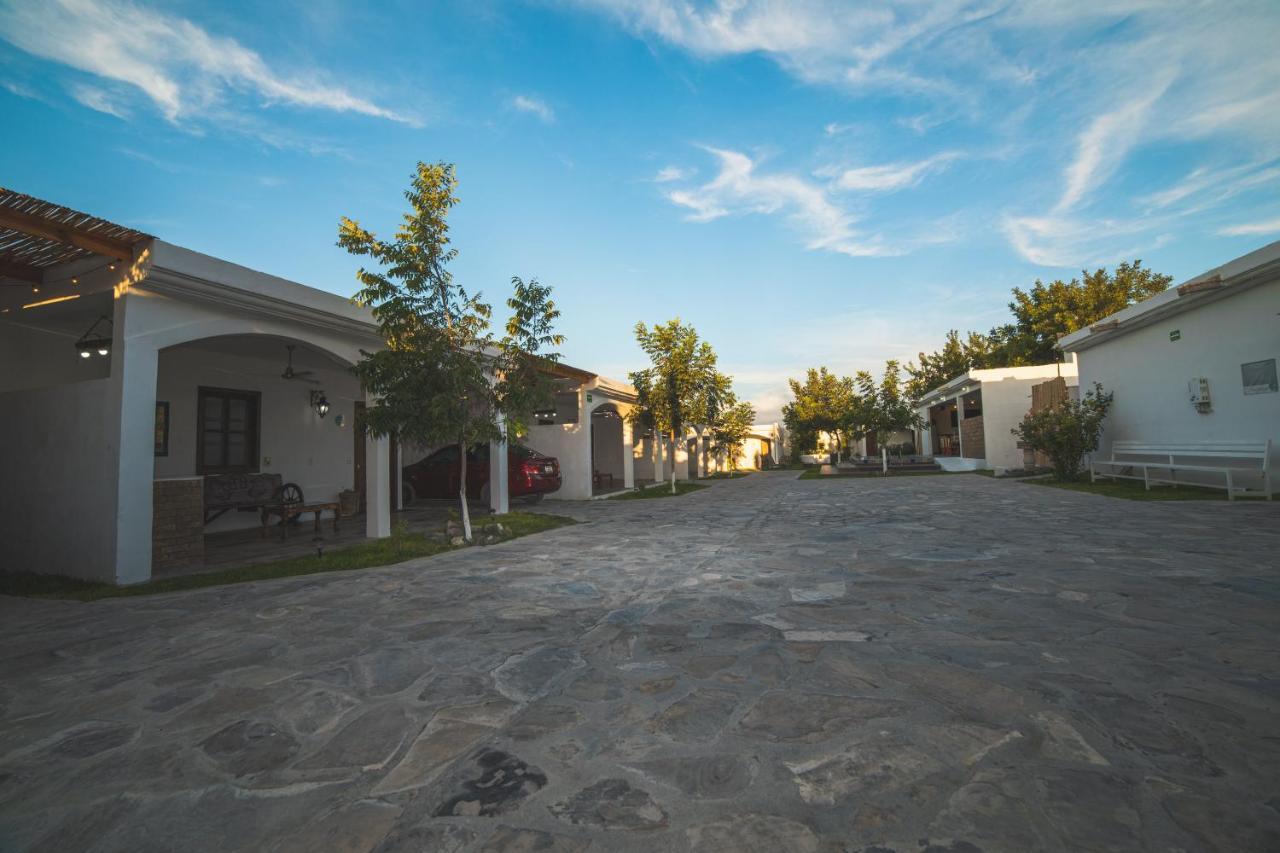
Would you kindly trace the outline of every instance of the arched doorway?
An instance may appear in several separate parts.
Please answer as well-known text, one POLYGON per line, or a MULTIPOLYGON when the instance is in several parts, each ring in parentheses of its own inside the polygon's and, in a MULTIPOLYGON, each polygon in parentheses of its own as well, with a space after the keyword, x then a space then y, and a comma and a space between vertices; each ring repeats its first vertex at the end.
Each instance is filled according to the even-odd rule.
POLYGON ((592 494, 603 494, 624 489, 626 477, 625 466, 625 426, 621 412, 614 403, 604 403, 592 410, 590 418, 590 430, 592 473, 592 494))

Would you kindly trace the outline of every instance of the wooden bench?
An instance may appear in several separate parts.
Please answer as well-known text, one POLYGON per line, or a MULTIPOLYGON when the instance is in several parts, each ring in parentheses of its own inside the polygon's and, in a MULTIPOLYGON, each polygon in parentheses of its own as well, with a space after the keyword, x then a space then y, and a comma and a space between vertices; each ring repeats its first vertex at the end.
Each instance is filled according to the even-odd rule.
POLYGON ((1155 443, 1139 441, 1117 441, 1113 443, 1111 459, 1093 462, 1090 466, 1091 481, 1096 482, 1098 478, 1122 478, 1142 480, 1148 491, 1152 483, 1204 486, 1225 489, 1231 501, 1238 495, 1265 495, 1268 500, 1272 499, 1269 465, 1271 441, 1261 442, 1199 442, 1155 443), (1224 484, 1178 480, 1178 472, 1198 472, 1224 475, 1224 484), (1261 481, 1261 490, 1255 490, 1235 484, 1240 474, 1261 481))
POLYGON ((277 473, 254 473, 246 474, 205 475, 203 484, 204 506, 204 521, 206 525, 230 510, 253 511, 277 499, 282 487, 282 476, 277 473))

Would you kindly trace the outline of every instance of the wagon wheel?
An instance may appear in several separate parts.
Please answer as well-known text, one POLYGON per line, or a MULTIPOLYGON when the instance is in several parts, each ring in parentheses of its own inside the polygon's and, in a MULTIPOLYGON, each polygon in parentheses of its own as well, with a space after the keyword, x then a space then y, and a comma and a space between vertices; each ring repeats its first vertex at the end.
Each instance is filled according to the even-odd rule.
MULTIPOLYGON (((301 505, 304 501, 303 492, 297 484, 293 483, 287 483, 282 485, 277 493, 276 498, 279 503, 284 506, 301 505)), ((294 516, 288 520, 290 524, 299 524, 299 516, 294 516)), ((281 524, 285 523, 284 517, 282 516, 281 524)))

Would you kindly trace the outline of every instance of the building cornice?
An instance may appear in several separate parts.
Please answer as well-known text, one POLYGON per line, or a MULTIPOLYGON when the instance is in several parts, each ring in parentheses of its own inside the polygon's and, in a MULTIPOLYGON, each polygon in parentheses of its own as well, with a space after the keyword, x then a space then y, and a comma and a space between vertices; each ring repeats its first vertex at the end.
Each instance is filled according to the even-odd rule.
POLYGON ((1183 284, 1152 297, 1145 302, 1130 307, 1086 328, 1059 339, 1059 347, 1068 352, 1079 352, 1102 344, 1133 331, 1164 321, 1198 307, 1209 304, 1260 285, 1280 279, 1280 257, 1251 268, 1225 279, 1216 271, 1200 275, 1183 284))
MULTIPOLYGON (((377 326, 371 319, 363 320, 277 297, 230 286, 173 269, 152 265, 143 279, 135 287, 183 300, 188 300, 268 317, 317 329, 365 339, 380 345, 382 341, 377 326)), ((334 294, 333 299, 342 299, 334 294)))

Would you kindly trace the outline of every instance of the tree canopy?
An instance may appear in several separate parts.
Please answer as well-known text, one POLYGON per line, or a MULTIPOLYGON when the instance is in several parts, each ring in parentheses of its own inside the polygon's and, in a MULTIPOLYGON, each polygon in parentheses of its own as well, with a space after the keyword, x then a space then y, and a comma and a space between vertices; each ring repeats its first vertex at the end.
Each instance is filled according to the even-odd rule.
POLYGON ((364 353, 354 368, 371 400, 364 413, 366 429, 374 436, 394 436, 426 447, 452 443, 460 445, 462 511, 466 538, 471 538, 466 491, 466 449, 474 444, 506 439, 497 421, 500 412, 517 423, 551 400, 552 382, 541 367, 560 358, 551 348, 564 343, 553 327, 559 315, 547 286, 513 277, 513 294, 506 302, 512 314, 500 339, 490 329, 492 306, 454 281, 447 265, 457 256, 450 244, 447 215, 457 201, 455 167, 446 163, 419 164, 405 197, 410 207, 393 238, 385 241, 347 217, 341 219, 338 244, 352 254, 370 258, 378 268, 361 268, 356 275, 361 287, 354 300, 370 307, 385 342, 385 349, 364 353))
MULTIPOLYGON (((630 416, 633 422, 654 429, 655 433, 668 435, 673 449, 684 436, 689 425, 707 425, 728 383, 716 369, 717 357, 710 344, 701 340, 692 325, 684 324, 677 318, 649 328, 642 321, 635 326, 636 340, 650 360, 650 367, 629 374, 629 379, 637 391, 638 404, 630 416)), ((671 487, 674 494, 676 488, 675 469, 672 465, 671 487)))
POLYGON ((839 446, 843 446, 846 426, 846 416, 852 406, 855 393, 853 380, 848 377, 840 377, 823 367, 808 369, 804 382, 788 379, 794 401, 784 405, 782 411, 785 426, 792 437, 792 446, 799 453, 816 447, 818 433, 826 432, 832 435, 839 446))
POLYGON ((899 364, 896 360, 888 360, 878 385, 870 371, 858 371, 855 380, 859 394, 860 403, 858 415, 861 421, 860 427, 864 434, 876 435, 879 444, 884 447, 893 433, 918 427, 923 423, 916 412, 912 401, 905 392, 899 364))
POLYGON ((756 412, 749 402, 743 401, 729 400, 711 426, 711 451, 718 455, 724 455, 731 472, 736 471, 738 458, 755 422, 756 412))
POLYGON ((949 332, 941 349, 933 353, 919 353, 917 362, 906 365, 908 395, 916 399, 958 375, 975 368, 1020 366, 1051 363, 1059 359, 1058 339, 1165 290, 1173 278, 1143 267, 1141 260, 1121 263, 1112 273, 1101 267, 1093 271, 1083 270, 1080 277, 1067 282, 1055 280, 1047 284, 1038 279, 1029 290, 1014 287, 1009 305, 1013 321, 993 327, 986 335, 971 331, 963 341, 956 330, 949 332))

